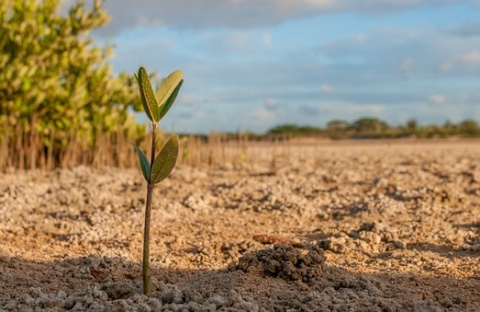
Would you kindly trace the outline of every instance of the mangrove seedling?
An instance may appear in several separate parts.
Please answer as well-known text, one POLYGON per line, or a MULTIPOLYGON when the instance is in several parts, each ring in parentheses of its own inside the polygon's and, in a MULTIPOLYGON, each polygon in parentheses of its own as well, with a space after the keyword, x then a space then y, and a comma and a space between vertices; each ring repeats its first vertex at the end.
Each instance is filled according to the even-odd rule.
POLYGON ((146 296, 150 296, 151 291, 149 254, 150 228, 150 223, 152 204, 152 198, 155 185, 165 179, 172 171, 176 163, 179 147, 179 140, 177 135, 171 136, 164 144, 157 156, 156 153, 156 134, 158 126, 158 122, 163 118, 172 106, 176 98, 183 83, 183 73, 178 70, 171 73, 162 83, 155 94, 153 90, 149 78, 145 69, 141 67, 135 76, 138 83, 142 105, 152 125, 151 150, 150 162, 141 149, 134 144, 133 145, 138 155, 140 166, 144 177, 147 183, 147 189, 144 230, 143 245, 143 261, 142 266, 143 288, 143 292, 146 296))

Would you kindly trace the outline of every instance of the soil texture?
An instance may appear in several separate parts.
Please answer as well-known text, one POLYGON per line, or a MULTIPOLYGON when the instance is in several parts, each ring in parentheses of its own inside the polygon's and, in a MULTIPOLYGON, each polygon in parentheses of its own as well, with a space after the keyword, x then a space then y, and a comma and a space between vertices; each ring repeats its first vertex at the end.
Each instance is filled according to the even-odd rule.
POLYGON ((154 192, 151 235, 152 297, 142 296, 141 259, 146 186, 139 169, 96 169, 81 167, 51 171, 8 171, 0 175, 0 311, 364 311, 480 311, 480 141, 451 141, 420 143, 346 143, 290 146, 287 151, 268 145, 247 146, 247 150, 256 151, 232 162, 195 167, 178 166, 168 179, 157 185, 154 192))

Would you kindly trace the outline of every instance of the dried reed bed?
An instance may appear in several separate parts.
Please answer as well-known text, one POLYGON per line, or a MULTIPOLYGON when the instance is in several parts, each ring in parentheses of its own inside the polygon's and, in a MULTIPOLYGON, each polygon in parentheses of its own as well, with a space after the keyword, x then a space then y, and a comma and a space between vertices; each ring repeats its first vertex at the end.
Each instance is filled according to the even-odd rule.
MULTIPOLYGON (((32 131, 26 132, 20 127, 1 133, 0 140, 1 155, 0 160, 0 170, 4 171, 10 168, 25 170, 37 169, 50 170, 57 168, 70 168, 81 165, 90 166, 97 168, 106 167, 132 168, 138 166, 135 150, 129 144, 133 142, 146 151, 151 138, 148 133, 142 138, 133 140, 127 137, 124 132, 108 133, 97 131, 94 142, 89 143, 75 132, 59 135, 52 131, 41 133, 32 131)), ((253 162, 276 166, 278 162, 288 160, 291 147, 288 138, 281 137, 265 142, 252 141, 247 134, 239 133, 235 136, 219 133, 210 133, 206 138, 190 136, 181 136, 178 163, 193 167, 198 166, 209 166, 229 164, 234 165, 240 165, 253 162)), ((158 151, 169 134, 159 133, 157 150, 158 151)))
POLYGON ((90 143, 75 132, 59 135, 53 130, 42 133, 34 131, 25 132, 21 127, 17 127, 10 131, 4 131, 0 137, 0 146, 2 153, 0 160, 0 170, 4 170, 8 168, 25 169, 38 169, 49 170, 61 167, 72 167, 80 165, 86 165, 96 167, 106 166, 123 167, 130 167, 134 165, 133 152, 125 149, 126 145, 128 148, 128 141, 121 131, 113 134, 108 134, 98 131, 94 142, 90 143))

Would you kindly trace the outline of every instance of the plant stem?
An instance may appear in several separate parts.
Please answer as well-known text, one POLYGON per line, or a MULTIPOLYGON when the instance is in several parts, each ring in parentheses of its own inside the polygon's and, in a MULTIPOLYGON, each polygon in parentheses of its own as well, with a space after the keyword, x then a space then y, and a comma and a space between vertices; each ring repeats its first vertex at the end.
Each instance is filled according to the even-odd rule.
MULTIPOLYGON (((146 296, 150 296, 151 290, 149 254, 150 228, 151 211, 153 191, 155 184, 149 181, 147 187, 146 209, 145 212, 144 238, 143 251, 143 265, 142 269, 143 277, 143 292, 146 296)), ((151 155, 151 162, 150 167, 152 167, 155 157, 156 138, 157 124, 152 122, 152 132, 151 155)))
POLYGON ((150 296, 151 290, 149 260, 149 250, 150 222, 151 208, 152 196, 154 184, 148 183, 147 190, 147 195, 145 217, 144 235, 143 254, 143 292, 146 296, 150 296))
POLYGON ((156 150, 155 152, 156 146, 156 139, 157 125, 156 123, 152 123, 152 133, 151 150, 151 164, 150 162, 151 167, 153 167, 153 163, 155 158, 156 150))

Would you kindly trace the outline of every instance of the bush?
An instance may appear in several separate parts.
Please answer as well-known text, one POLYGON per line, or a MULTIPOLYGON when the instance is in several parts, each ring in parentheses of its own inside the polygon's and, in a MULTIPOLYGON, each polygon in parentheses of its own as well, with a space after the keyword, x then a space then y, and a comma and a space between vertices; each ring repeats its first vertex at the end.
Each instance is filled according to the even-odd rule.
POLYGON ((90 10, 86 10, 84 1, 78 1, 64 17, 57 13, 60 4, 59 0, 2 0, 0 4, 0 89, 0 136, 12 135, 15 131, 16 141, 25 142, 36 132, 44 145, 51 145, 49 133, 55 132, 56 143, 60 145, 65 144, 74 128, 84 145, 93 146, 97 133, 124 131, 127 136, 134 136, 145 129, 138 126, 132 116, 128 114, 128 108, 132 106, 140 110, 140 103, 136 96, 137 92, 133 79, 125 74, 113 75, 111 67, 106 61, 111 54, 111 47, 95 48, 93 40, 89 35, 90 31, 105 24, 108 20, 108 16, 101 6, 101 1, 95 0, 90 10))

